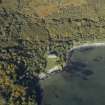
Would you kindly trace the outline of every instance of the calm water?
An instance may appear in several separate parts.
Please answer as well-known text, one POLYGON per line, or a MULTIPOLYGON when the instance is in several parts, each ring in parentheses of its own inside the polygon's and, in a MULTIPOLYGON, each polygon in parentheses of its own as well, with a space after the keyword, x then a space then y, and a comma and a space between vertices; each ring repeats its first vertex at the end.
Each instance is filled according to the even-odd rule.
POLYGON ((89 48, 77 50, 74 51, 72 57, 71 56, 72 65, 69 65, 69 68, 61 73, 56 74, 43 81, 40 81, 44 90, 44 101, 43 99, 44 105, 105 105, 105 47, 98 47, 96 48, 89 48))

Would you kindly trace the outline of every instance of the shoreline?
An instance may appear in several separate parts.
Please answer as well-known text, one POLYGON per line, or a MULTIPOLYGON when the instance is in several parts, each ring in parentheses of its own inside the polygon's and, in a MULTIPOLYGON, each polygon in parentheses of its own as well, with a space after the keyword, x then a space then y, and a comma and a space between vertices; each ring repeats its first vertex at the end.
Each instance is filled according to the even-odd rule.
POLYGON ((43 73, 43 72, 39 74, 38 78, 41 80, 43 80, 49 77, 49 76, 59 72, 62 71, 61 67, 60 66, 56 66, 52 68, 45 73, 43 73))
MULTIPOLYGON (((75 50, 82 49, 80 48, 92 47, 96 47, 105 46, 105 43, 103 42, 98 42, 94 43, 85 43, 81 45, 76 45, 78 46, 74 45, 74 47, 70 49, 67 53, 67 58, 69 56, 70 52, 74 51, 75 50)), ((63 71, 60 66, 56 66, 54 67, 49 70, 47 71, 49 72, 44 73, 40 73, 38 77, 40 80, 44 80, 49 77, 49 76, 59 72, 63 71)))
POLYGON ((81 45, 76 45, 78 46, 73 45, 75 46, 69 50, 70 52, 74 50, 81 49, 79 48, 92 47, 96 47, 105 46, 105 43, 103 42, 97 42, 95 43, 85 43, 81 45))

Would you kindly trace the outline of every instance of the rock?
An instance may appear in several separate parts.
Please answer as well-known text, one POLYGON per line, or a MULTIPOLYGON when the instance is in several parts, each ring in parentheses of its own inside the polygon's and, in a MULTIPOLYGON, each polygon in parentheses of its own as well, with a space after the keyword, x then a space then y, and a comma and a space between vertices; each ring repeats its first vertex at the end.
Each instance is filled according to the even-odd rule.
POLYGON ((39 76, 40 79, 42 79, 46 78, 46 74, 44 73, 40 73, 39 76))

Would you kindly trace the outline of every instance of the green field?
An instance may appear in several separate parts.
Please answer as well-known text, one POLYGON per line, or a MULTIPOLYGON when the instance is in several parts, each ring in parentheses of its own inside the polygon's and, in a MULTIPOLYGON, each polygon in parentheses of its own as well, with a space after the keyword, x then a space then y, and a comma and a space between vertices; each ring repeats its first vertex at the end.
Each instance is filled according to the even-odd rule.
POLYGON ((47 72, 48 70, 53 68, 53 67, 57 66, 57 58, 48 58, 47 61, 48 59, 48 63, 46 68, 47 72))

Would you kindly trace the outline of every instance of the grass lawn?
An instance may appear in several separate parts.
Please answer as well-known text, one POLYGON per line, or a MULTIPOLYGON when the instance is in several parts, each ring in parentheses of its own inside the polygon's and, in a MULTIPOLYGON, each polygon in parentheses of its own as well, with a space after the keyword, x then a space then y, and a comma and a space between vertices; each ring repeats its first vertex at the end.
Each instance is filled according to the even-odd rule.
POLYGON ((53 68, 53 67, 57 66, 57 62, 56 62, 58 58, 48 58, 48 63, 46 69, 47 72, 48 70, 53 68))

